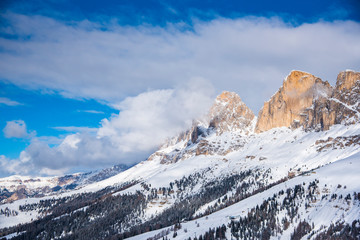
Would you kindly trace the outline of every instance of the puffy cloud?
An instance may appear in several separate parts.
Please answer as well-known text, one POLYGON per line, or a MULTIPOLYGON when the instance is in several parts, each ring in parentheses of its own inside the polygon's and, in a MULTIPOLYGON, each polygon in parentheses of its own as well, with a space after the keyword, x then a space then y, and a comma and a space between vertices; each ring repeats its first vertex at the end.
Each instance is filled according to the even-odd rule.
POLYGON ((155 90, 142 93, 135 97, 129 97, 115 106, 120 110, 119 114, 115 114, 109 119, 102 120, 101 126, 95 133, 93 129, 74 127, 56 127, 60 130, 73 131, 79 130, 78 133, 68 135, 59 142, 55 140, 42 137, 33 137, 30 144, 20 155, 18 159, 2 159, 2 170, 12 174, 31 174, 40 173, 46 175, 66 173, 72 169, 93 169, 120 163, 130 165, 144 160, 168 138, 172 137, 191 126, 193 119, 201 118, 209 110, 214 98, 212 84, 203 79, 192 79, 189 83, 179 85, 174 89, 155 90), (55 143, 54 147, 49 146, 55 143))
POLYGON ((120 113, 109 119, 104 119, 98 133, 101 138, 103 136, 110 137, 112 141, 116 143, 123 152, 141 151, 145 151, 156 147, 163 143, 164 139, 169 138, 189 127, 194 119, 204 115, 210 107, 213 100, 213 89, 211 84, 203 79, 193 79, 185 85, 175 89, 149 91, 141 94, 135 97, 129 97, 115 107, 120 108, 120 113))
POLYGON ((29 138, 37 134, 34 132, 29 133, 27 130, 27 128, 25 122, 22 120, 15 120, 11 121, 7 121, 6 125, 3 130, 5 138, 29 138))
POLYGON ((8 98, 2 97, 0 97, 0 104, 3 104, 9 106, 16 106, 21 105, 23 104, 16 101, 12 100, 8 98))
POLYGON ((209 22, 195 21, 191 30, 184 30, 189 28, 180 24, 170 24, 163 28, 151 26, 120 26, 113 22, 101 24, 86 21, 66 23, 45 17, 20 15, 8 12, 2 15, 8 24, 2 25, 1 31, 14 38, 0 38, 0 77, 18 85, 38 89, 50 89, 58 91, 65 96, 91 98, 108 101, 112 103, 120 101, 130 95, 134 96, 151 89, 173 88, 178 82, 195 77, 202 77, 211 81, 217 92, 227 90, 236 91, 255 113, 262 105, 279 87, 283 78, 293 69, 308 71, 334 84, 338 72, 348 68, 358 70, 360 59, 360 24, 352 21, 319 22, 296 25, 289 24, 278 18, 247 17, 235 19, 218 18, 209 22))

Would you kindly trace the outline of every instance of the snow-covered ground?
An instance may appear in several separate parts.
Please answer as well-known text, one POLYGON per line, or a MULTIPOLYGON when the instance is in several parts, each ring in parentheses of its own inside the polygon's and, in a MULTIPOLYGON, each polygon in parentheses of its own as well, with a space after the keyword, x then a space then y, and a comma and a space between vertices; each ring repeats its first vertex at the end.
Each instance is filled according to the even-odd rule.
MULTIPOLYGON (((349 201, 342 199, 337 199, 333 201, 329 201, 330 195, 334 193, 345 196, 350 193, 351 195, 355 192, 360 192, 360 176, 359 172, 360 166, 360 154, 358 153, 348 158, 332 163, 306 175, 296 177, 288 181, 275 186, 263 192, 250 197, 219 211, 202 218, 187 222, 181 224, 182 228, 177 231, 177 239, 187 239, 203 234, 211 228, 215 228, 231 222, 230 217, 246 216, 249 210, 259 205, 265 200, 282 190, 292 188, 296 185, 305 183, 306 185, 315 180, 319 180, 319 185, 320 191, 316 197, 317 201, 315 202, 307 209, 302 206, 299 211, 301 217, 297 221, 302 220, 306 220, 311 223, 314 222, 314 231, 318 230, 323 226, 328 226, 332 223, 342 220, 347 223, 351 223, 352 221, 360 218, 360 209, 359 202, 349 201), (322 195, 327 195, 327 198, 322 199, 322 195)), ((169 227, 136 236, 128 239, 147 239, 154 236, 167 229, 172 229, 169 227)), ((291 223, 289 229, 280 236, 272 237, 275 239, 288 239, 297 223, 291 223)), ((226 238, 231 239, 230 232, 228 229, 226 238)), ((168 237, 172 236, 173 232, 169 233, 168 237)))
MULTIPOLYGON (((29 198, 1 205, 0 208, 18 211, 19 215, 6 217, 0 214, 0 228, 12 226, 34 220, 40 215, 35 211, 21 212, 19 206, 28 203, 35 203, 45 199, 65 197, 77 193, 94 192, 109 186, 118 185, 128 182, 138 181, 139 183, 115 194, 122 194, 144 189, 140 183, 145 183, 154 188, 169 187, 170 182, 195 173, 206 171, 204 178, 191 189, 186 190, 188 194, 193 194, 201 190, 202 183, 224 176, 241 172, 251 169, 264 172, 270 169, 270 174, 263 182, 268 185, 292 174, 298 175, 304 172, 320 167, 308 176, 299 176, 215 213, 203 218, 182 224, 187 231, 179 230, 180 239, 196 236, 206 231, 211 227, 216 227, 229 222, 229 216, 244 216, 249 209, 259 204, 274 193, 300 183, 304 181, 308 183, 316 178, 320 180, 320 185, 325 186, 332 192, 349 192, 360 191, 359 186, 360 178, 358 172, 360 168, 359 157, 360 147, 359 143, 352 143, 345 146, 346 139, 360 134, 360 124, 347 126, 341 125, 333 125, 330 130, 321 132, 305 132, 301 129, 291 130, 287 128, 278 128, 259 134, 244 135, 236 132, 228 133, 218 136, 214 133, 206 137, 206 141, 215 145, 219 142, 219 148, 228 149, 241 142, 241 146, 227 154, 201 155, 194 154, 174 163, 162 164, 160 156, 148 161, 144 161, 129 169, 105 180, 88 185, 82 188, 53 196, 49 196, 42 198, 29 198), (342 136, 343 147, 333 144, 332 139, 342 136), (336 189, 338 183, 346 185, 347 189, 336 189)), ((302 218, 309 218, 321 224, 326 224, 334 220, 324 214, 334 214, 334 218, 338 217, 340 213, 330 211, 333 207, 320 201, 310 212, 303 212, 302 218)), ((171 206, 176 201, 175 194, 165 199, 154 200, 145 210, 143 220, 149 219, 152 215, 161 213, 165 209, 171 206)), ((168 154, 184 147, 184 141, 160 150, 168 154)), ((344 213, 349 221, 355 217, 359 218, 359 213, 352 212, 352 208, 344 213)), ((145 239, 157 233, 151 232, 133 239, 145 239)), ((198 210, 200 212, 213 203, 209 203, 198 210)), ((198 147, 194 144, 187 147, 189 149, 198 147)))

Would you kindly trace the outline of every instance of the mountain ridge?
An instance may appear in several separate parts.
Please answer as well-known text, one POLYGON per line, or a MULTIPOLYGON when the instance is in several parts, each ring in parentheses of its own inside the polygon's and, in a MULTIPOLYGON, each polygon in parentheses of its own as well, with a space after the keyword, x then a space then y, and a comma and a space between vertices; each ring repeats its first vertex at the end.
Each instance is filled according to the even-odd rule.
POLYGON ((218 96, 206 117, 194 122, 188 130, 169 140, 146 160, 116 175, 66 192, 37 198, 31 197, 0 205, 0 237, 7 236, 16 239, 50 238, 73 239, 122 239, 126 238, 155 240, 172 238, 197 240, 206 238, 229 239, 235 238, 248 239, 299 239, 303 237, 311 239, 328 239, 335 236, 344 239, 358 239, 360 235, 360 179, 357 173, 360 165, 360 127, 358 115, 360 75, 356 72, 339 74, 337 88, 308 73, 298 71, 290 73, 283 89, 272 96, 276 101, 268 101, 274 108, 273 115, 287 114, 291 109, 293 115, 282 126, 271 128, 266 131, 256 132, 257 118, 236 93, 225 91, 218 96), (292 95, 293 85, 303 90, 292 95), (304 116, 297 122, 293 123, 297 116, 304 116), (295 103, 304 97, 303 102, 295 103))
MULTIPOLYGON (((157 157, 161 158, 163 163, 173 163, 192 155, 213 154, 225 155, 232 151, 236 150, 243 146, 243 139, 235 139, 239 144, 229 141, 232 144, 225 149, 219 149, 214 142, 208 142, 205 138, 214 132, 218 135, 239 131, 241 134, 248 135, 261 133, 279 127, 287 127, 292 129, 301 128, 307 131, 325 131, 335 124, 342 124, 346 119, 346 124, 354 124, 360 120, 358 112, 351 109, 349 110, 348 104, 354 104, 360 102, 360 73, 352 71, 346 71, 340 72, 337 78, 337 83, 334 89, 327 81, 323 81, 319 78, 309 73, 297 70, 294 70, 284 79, 282 87, 265 103, 263 108, 259 112, 257 118, 236 93, 224 91, 216 98, 206 117, 207 121, 194 121, 192 127, 178 136, 168 141, 157 151, 147 159, 152 160, 157 157), (176 151, 168 152, 164 149, 177 145, 176 151), (347 97, 342 98, 343 94, 347 97)), ((360 109, 360 103, 356 106, 360 109)))

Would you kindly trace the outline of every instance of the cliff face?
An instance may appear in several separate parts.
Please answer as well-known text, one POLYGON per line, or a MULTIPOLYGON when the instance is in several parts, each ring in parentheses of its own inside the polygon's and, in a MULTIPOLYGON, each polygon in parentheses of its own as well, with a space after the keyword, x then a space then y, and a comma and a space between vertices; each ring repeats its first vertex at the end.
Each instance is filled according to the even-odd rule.
POLYGON ((255 130, 257 133, 269 130, 276 127, 291 127, 296 128, 302 126, 306 128, 313 126, 317 126, 326 130, 329 126, 329 113, 326 101, 332 94, 333 90, 329 83, 325 82, 311 74, 299 71, 292 71, 284 81, 283 85, 271 99, 264 104, 263 108, 259 111, 258 119, 255 130))
POLYGON ((329 83, 322 80, 308 73, 293 70, 285 80, 282 87, 278 91, 269 101, 265 103, 258 116, 258 121, 256 125, 255 132, 259 133, 277 127, 288 127, 295 128, 302 127, 306 130, 312 129, 317 130, 328 130, 331 125, 338 124, 352 124, 359 121, 360 101, 360 73, 352 71, 346 71, 342 72, 338 75, 335 89, 331 87, 329 83))
POLYGON ((333 124, 353 124, 359 121, 360 117, 360 72, 356 72, 347 70, 347 71, 340 72, 337 78, 336 87, 332 96, 331 102, 330 104, 332 112, 331 113, 331 117, 333 121, 333 124))

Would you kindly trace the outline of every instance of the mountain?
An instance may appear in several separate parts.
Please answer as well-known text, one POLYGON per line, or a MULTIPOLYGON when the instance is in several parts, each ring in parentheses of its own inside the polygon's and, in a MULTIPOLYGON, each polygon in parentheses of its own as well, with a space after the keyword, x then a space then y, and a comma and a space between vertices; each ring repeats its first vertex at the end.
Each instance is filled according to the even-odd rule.
POLYGON ((236 93, 232 92, 224 91, 216 98, 215 102, 211 108, 208 115, 209 122, 208 127, 216 129, 217 134, 221 134, 225 132, 229 132, 240 131, 246 134, 252 133, 252 122, 255 118, 255 116, 251 110, 250 110, 236 93))
POLYGON ((359 83, 360 75, 356 72, 350 70, 339 73, 335 88, 328 83, 315 76, 305 72, 297 71, 292 71, 283 82, 283 86, 266 102, 259 113, 258 120, 255 131, 258 133, 277 127, 286 127, 297 128, 302 127, 306 130, 314 129, 317 130, 328 130, 331 125, 345 123, 356 123, 359 119, 359 99, 359 83))
POLYGON ((324 109, 324 104, 331 96, 333 90, 328 82, 324 82, 319 78, 307 73, 299 71, 292 71, 283 82, 283 86, 272 96, 270 100, 266 102, 260 111, 258 121, 256 125, 256 132, 262 132, 277 127, 290 127, 294 128, 303 127, 306 129, 311 128, 316 128, 321 124, 321 128, 327 130, 329 126, 327 119, 329 114, 328 113, 326 107, 324 109))
POLYGON ((207 115, 195 121, 189 129, 167 141, 145 161, 104 180, 82 185, 74 189, 39 198, 31 197, 0 205, 0 237, 15 239, 125 239, 254 239, 360 239, 360 153, 359 94, 360 74, 353 71, 340 72, 335 87, 311 74, 299 71, 293 71, 286 77, 280 89, 265 103, 257 118, 236 93, 223 92, 215 100, 207 115))
POLYGON ((56 177, 34 177, 18 176, 16 175, 0 179, 0 200, 2 203, 9 202, 29 197, 43 197, 47 195, 56 194, 60 192, 64 192, 79 188, 92 183, 100 181, 115 175, 127 169, 129 167, 122 164, 120 165, 116 165, 112 167, 96 171, 84 173, 79 173, 56 177))
POLYGON ((242 146, 238 140, 238 144, 228 144, 228 145, 209 141, 211 135, 228 135, 234 133, 239 133, 247 135, 253 131, 255 117, 253 113, 245 104, 237 94, 232 92, 224 91, 216 98, 207 115, 200 121, 194 121, 193 126, 189 129, 165 143, 162 147, 148 158, 149 161, 160 158, 161 163, 173 163, 186 158, 197 155, 219 154, 224 155, 233 150, 242 146))

